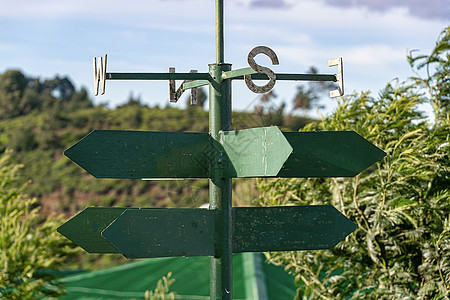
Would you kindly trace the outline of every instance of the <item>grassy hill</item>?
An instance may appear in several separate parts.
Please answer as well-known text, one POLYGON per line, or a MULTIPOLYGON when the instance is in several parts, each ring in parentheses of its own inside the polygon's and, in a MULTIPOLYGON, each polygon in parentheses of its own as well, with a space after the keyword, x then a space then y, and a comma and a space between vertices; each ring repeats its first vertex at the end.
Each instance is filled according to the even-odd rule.
MULTIPOLYGON (((76 90, 68 78, 57 78, 43 81, 38 78, 30 78, 18 71, 11 70, 6 72, 0 76, 0 150, 13 149, 15 161, 24 165, 25 180, 32 180, 28 192, 32 196, 38 197, 44 216, 54 212, 71 216, 87 206, 186 207, 196 207, 208 202, 208 180, 152 181, 117 179, 97 179, 93 177, 63 155, 64 150, 75 143, 94 129, 112 129, 180 132, 208 132, 208 113, 200 107, 190 107, 186 109, 151 107, 141 104, 139 100, 130 98, 126 104, 113 109, 102 106, 94 106, 85 89, 76 90)), ((233 129, 241 129, 278 124, 284 131, 297 130, 312 120, 283 115, 283 105, 280 109, 268 108, 264 110, 259 107, 256 113, 240 112, 233 112, 233 129)), ((251 179, 234 180, 234 205, 248 204, 258 194, 251 179)))

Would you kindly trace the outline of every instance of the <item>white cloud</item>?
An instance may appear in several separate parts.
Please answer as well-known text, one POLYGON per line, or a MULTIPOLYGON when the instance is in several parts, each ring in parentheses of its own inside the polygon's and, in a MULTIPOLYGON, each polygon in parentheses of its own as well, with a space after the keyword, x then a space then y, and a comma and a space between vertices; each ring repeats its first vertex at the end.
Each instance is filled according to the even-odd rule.
MULTIPOLYGON (((80 84, 91 86, 90 56, 108 53, 110 71, 125 72, 164 72, 170 65, 184 71, 195 68, 204 71, 208 68, 207 64, 213 62, 215 54, 214 33, 214 0, 155 0, 149 1, 139 0, 117 1, 95 0, 68 0, 64 1, 46 0, 37 1, 23 0, 14 2, 1 0, 0 18, 4 26, 12 28, 21 25, 14 33, 0 32, 0 51, 10 56, 0 61, 0 69, 16 66, 7 63, 21 61, 21 57, 27 57, 28 65, 19 65, 26 72, 41 74, 68 73, 80 84), (86 71, 70 61, 86 61, 86 71), (59 62, 69 55, 67 65, 59 62), (54 43, 60 36, 63 42, 54 43)), ((247 66, 246 58, 248 53, 255 45, 266 45, 276 51, 281 65, 272 68, 278 72, 292 72, 303 73, 313 64, 325 73, 335 72, 327 67, 327 60, 341 55, 344 59, 344 75, 349 87, 353 85, 356 90, 372 87, 375 80, 379 87, 395 76, 407 76, 405 56, 407 49, 419 48, 425 53, 431 48, 439 32, 448 23, 435 19, 418 18, 409 13, 407 6, 384 9, 370 9, 370 5, 339 6, 326 4, 324 0, 295 0, 266 1, 256 8, 254 0, 225 0, 225 59, 236 68, 247 66), (280 7, 288 5, 288 9, 274 9, 280 7), (364 78, 368 78, 370 84, 364 83, 364 78)), ((166 99, 167 87, 155 94, 155 85, 151 84, 148 90, 135 90, 135 94, 143 94, 144 99, 166 99)), ((116 95, 128 94, 133 85, 129 81, 124 83, 109 83, 108 87, 112 92, 115 85, 126 91, 116 95)), ((107 98, 117 103, 124 100, 112 93, 107 98)), ((246 94, 245 98, 254 99, 246 94)))
POLYGON ((390 0, 325 0, 328 4, 341 7, 366 7, 371 10, 384 12, 398 8, 405 8, 411 15, 426 19, 433 19, 450 20, 450 2, 447 0, 429 0, 425 1, 421 0, 398 0, 394 1, 390 0))
POLYGON ((344 50, 347 55, 347 62, 355 65, 359 65, 363 68, 386 67, 391 64, 396 63, 400 61, 405 60, 406 53, 405 49, 400 49, 392 47, 388 45, 378 45, 367 45, 352 47, 344 50))

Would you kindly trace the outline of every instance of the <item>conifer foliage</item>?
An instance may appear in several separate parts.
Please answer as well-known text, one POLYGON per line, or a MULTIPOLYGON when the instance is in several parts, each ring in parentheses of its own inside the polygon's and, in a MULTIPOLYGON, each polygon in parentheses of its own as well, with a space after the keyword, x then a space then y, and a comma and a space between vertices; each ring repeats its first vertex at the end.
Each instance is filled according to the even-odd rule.
POLYGON ((6 152, 1 155, 0 160, 0 299, 41 299, 45 297, 54 297, 63 293, 62 287, 56 283, 56 276, 50 272, 67 260, 75 253, 69 241, 56 232, 56 228, 62 223, 62 219, 52 218, 43 221, 38 213, 39 209, 36 205, 36 199, 28 197, 25 193, 26 185, 21 184, 20 175, 21 166, 11 163, 10 153, 6 152))
POLYGON ((387 153, 385 159, 353 178, 279 179, 267 181, 260 180, 258 184, 261 192, 260 204, 265 206, 278 205, 294 205, 331 204, 359 226, 356 230, 332 250, 270 253, 266 255, 271 263, 282 265, 294 275, 299 286, 297 298, 320 299, 446 299, 450 293, 450 163, 449 156, 450 144, 449 91, 450 73, 450 27, 444 30, 431 55, 409 56, 408 60, 418 75, 423 69, 427 70, 424 79, 418 76, 405 82, 392 81, 376 97, 368 93, 355 94, 342 98, 335 113, 317 123, 308 125, 304 130, 354 130, 387 153), (420 110, 424 104, 431 105, 434 113, 431 120, 420 110))

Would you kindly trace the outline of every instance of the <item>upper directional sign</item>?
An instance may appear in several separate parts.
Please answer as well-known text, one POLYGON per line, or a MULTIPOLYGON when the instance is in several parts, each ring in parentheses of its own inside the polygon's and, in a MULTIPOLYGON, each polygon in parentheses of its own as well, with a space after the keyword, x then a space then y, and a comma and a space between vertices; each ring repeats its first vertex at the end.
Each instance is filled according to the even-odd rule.
POLYGON ((358 174, 385 156, 385 153, 353 131, 329 132, 282 132, 276 127, 265 127, 244 130, 220 132, 220 143, 211 139, 209 134, 205 133, 142 132, 138 131, 95 130, 66 151, 66 155, 95 177, 106 178, 211 178, 211 165, 218 164, 223 166, 222 177, 350 177, 358 174))
POLYGON ((369 142, 354 131, 321 131, 317 132, 282 132, 294 150, 276 177, 292 177, 296 178, 305 177, 353 177, 360 173, 384 157, 387 154, 369 142))
POLYGON ((152 132, 137 131, 95 130, 64 152, 64 154, 74 161, 91 174, 98 178, 208 178, 208 166, 203 163, 209 147, 209 135, 205 133, 152 132))
POLYGON ((228 159, 229 163, 224 172, 224 177, 248 177, 271 176, 276 176, 285 162, 291 154, 293 150, 291 146, 283 134, 277 126, 267 127, 233 131, 224 131, 220 132, 220 140, 228 159))

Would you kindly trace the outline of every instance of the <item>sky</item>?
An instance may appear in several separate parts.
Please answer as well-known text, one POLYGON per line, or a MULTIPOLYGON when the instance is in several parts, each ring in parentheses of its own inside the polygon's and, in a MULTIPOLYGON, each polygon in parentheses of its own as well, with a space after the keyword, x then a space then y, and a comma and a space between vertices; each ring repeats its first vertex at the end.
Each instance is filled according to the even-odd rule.
MULTIPOLYGON (((165 106, 169 103, 168 82, 134 81, 106 81, 106 95, 93 97, 92 57, 108 54, 107 72, 167 72, 169 67, 175 67, 177 72, 188 72, 192 69, 207 73, 209 64, 215 62, 215 2, 211 0, 136 0, 120 1, 90 0, 40 1, 20 0, 16 1, 0 0, 0 72, 17 68, 32 77, 51 78, 55 76, 68 76, 78 88, 85 86, 96 104, 103 103, 112 107, 124 103, 130 95, 139 96, 144 104, 165 106)), ((375 94, 389 82, 396 78, 404 80, 413 74, 406 60, 407 51, 417 49, 426 55, 431 51, 440 32, 450 24, 450 0, 224 0, 225 62, 231 63, 234 69, 248 67, 247 55, 253 47, 263 45, 271 48, 278 55, 279 65, 273 67, 267 56, 257 55, 256 61, 278 73, 304 73, 313 65, 323 74, 335 74, 337 69, 328 67, 328 59, 343 57, 345 94, 370 90, 375 94)), ((234 110, 250 110, 259 96, 249 90, 243 81, 233 81, 233 102, 234 110)), ((295 94, 297 82, 277 81, 274 90, 279 97, 274 101, 290 103, 295 94)), ((317 114, 328 114, 335 106, 336 100, 327 98, 321 103, 328 107, 317 114)), ((183 99, 171 106, 184 107, 185 103, 183 99)))

